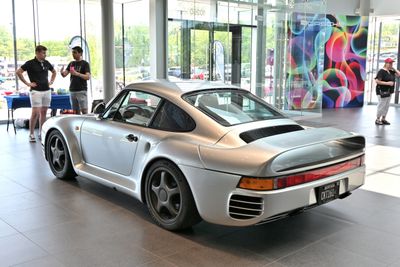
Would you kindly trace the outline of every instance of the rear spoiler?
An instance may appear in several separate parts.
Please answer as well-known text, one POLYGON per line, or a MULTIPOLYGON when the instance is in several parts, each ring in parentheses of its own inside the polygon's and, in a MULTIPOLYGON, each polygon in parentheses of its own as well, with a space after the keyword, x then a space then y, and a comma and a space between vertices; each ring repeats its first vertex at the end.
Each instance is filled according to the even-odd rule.
POLYGON ((309 169, 325 166, 357 157, 365 153, 365 139, 363 136, 354 134, 343 130, 328 127, 326 128, 314 128, 281 134, 263 138, 243 146, 236 148, 227 149, 218 147, 204 146, 199 146, 199 155, 206 169, 218 170, 230 173, 260 177, 284 175, 309 169))

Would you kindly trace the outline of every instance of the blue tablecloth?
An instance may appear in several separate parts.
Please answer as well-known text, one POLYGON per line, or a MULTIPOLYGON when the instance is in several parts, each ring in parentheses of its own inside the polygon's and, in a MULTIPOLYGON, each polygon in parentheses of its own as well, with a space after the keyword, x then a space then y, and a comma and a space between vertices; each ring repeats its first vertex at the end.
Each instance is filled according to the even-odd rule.
MULTIPOLYGON (((10 95, 8 96, 4 96, 7 102, 8 111, 7 128, 7 132, 9 128, 10 119, 12 123, 14 128, 14 132, 16 133, 13 111, 19 108, 31 107, 30 103, 30 99, 29 96, 10 95)), ((50 109, 55 109, 53 110, 62 109, 72 109, 70 102, 70 96, 69 94, 67 95, 52 95, 50 106, 50 109)))
MULTIPOLYGON (((30 99, 29 96, 10 95, 8 96, 4 96, 7 102, 7 106, 9 110, 14 110, 20 108, 27 107, 31 107, 30 103, 30 99)), ((69 94, 67 95, 52 95, 52 97, 50 105, 50 109, 71 109, 70 98, 69 94)))

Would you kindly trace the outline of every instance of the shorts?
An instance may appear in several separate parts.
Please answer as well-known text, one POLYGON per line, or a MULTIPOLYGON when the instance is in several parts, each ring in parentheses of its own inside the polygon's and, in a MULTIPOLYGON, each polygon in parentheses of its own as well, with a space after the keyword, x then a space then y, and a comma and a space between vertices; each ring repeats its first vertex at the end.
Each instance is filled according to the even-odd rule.
POLYGON ((86 109, 87 111, 88 106, 87 91, 79 91, 75 92, 70 92, 70 99, 71 105, 73 110, 79 110, 86 109))
POLYGON ((50 106, 51 98, 51 91, 49 90, 43 91, 31 90, 30 93, 30 99, 31 107, 48 107, 50 106))

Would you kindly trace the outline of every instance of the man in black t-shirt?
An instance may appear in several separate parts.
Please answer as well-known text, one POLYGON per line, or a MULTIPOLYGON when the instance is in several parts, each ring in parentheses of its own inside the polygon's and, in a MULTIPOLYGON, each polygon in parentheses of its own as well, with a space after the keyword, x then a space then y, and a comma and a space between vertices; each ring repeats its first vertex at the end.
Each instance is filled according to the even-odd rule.
POLYGON ((35 142, 34 129, 39 117, 39 133, 38 138, 40 139, 41 128, 46 119, 46 114, 51 101, 51 96, 50 85, 52 85, 56 76, 56 72, 49 61, 45 60, 46 56, 47 48, 39 44, 35 49, 35 58, 26 62, 16 72, 16 74, 21 81, 30 88, 30 99, 32 110, 31 117, 29 123, 29 129, 30 133, 29 138, 29 142, 35 142), (30 82, 26 81, 23 75, 23 71, 27 71, 30 82), (51 71, 52 73, 50 81, 48 81, 48 72, 51 71))
POLYGON ((62 77, 65 77, 69 74, 71 74, 70 79, 70 85, 69 89, 70 93, 70 99, 72 108, 75 114, 87 114, 88 110, 87 89, 87 82, 90 78, 90 67, 89 63, 82 59, 82 55, 83 51, 80 46, 76 46, 72 48, 72 54, 74 61, 70 62, 65 70, 62 66, 61 73, 62 77))

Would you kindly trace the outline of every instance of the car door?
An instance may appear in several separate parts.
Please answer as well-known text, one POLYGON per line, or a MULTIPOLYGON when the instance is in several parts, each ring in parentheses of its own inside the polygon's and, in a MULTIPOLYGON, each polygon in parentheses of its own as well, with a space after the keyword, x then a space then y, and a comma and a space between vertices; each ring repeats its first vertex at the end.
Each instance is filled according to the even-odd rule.
POLYGON ((97 119, 91 120, 86 120, 82 126, 81 137, 81 146, 84 159, 86 163, 120 174, 127 176, 131 174, 135 155, 138 143, 142 136, 142 128, 147 127, 154 112, 159 102, 159 98, 146 93, 131 90, 121 92, 120 96, 107 108, 104 114, 97 119))

